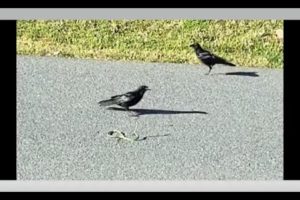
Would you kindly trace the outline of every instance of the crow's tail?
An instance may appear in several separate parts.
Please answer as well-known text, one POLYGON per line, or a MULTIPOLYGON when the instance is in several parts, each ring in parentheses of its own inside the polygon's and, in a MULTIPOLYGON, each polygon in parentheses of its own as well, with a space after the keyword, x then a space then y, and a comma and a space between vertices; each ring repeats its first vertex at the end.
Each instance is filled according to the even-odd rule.
POLYGON ((225 61, 224 64, 230 66, 236 66, 236 65, 227 61, 225 61))
POLYGON ((221 64, 227 65, 230 66, 237 66, 235 64, 231 63, 224 59, 220 57, 216 56, 215 57, 216 63, 221 64))
POLYGON ((104 100, 97 103, 101 106, 109 106, 115 104, 114 100, 108 99, 110 100, 104 100))

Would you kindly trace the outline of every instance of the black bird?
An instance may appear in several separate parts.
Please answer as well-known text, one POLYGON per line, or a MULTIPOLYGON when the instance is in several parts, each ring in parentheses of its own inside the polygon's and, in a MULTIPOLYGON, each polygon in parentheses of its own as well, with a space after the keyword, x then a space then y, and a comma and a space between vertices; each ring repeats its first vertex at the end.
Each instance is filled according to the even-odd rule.
POLYGON ((198 43, 195 43, 189 46, 192 47, 194 49, 197 56, 202 62, 203 63, 209 67, 209 73, 208 71, 207 75, 211 72, 212 68, 215 64, 222 64, 232 66, 236 66, 236 65, 231 63, 220 57, 202 48, 198 43))
POLYGON ((133 91, 128 92, 124 94, 112 96, 110 99, 97 102, 101 105, 99 106, 108 106, 116 104, 126 109, 127 110, 129 110, 129 107, 136 105, 142 98, 144 94, 147 90, 151 90, 147 87, 149 86, 142 85, 137 89, 133 91))

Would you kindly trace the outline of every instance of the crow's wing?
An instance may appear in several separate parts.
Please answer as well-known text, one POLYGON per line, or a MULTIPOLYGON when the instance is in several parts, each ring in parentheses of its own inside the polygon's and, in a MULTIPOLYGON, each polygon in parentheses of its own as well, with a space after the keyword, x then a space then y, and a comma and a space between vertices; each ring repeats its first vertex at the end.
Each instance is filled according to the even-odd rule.
POLYGON ((214 59, 215 55, 214 55, 208 51, 204 51, 206 52, 201 52, 198 57, 201 59, 205 59, 203 60, 208 59, 214 59))
POLYGON ((111 99, 112 99, 117 103, 122 103, 131 101, 134 97, 134 95, 130 92, 120 95, 112 96, 111 99))

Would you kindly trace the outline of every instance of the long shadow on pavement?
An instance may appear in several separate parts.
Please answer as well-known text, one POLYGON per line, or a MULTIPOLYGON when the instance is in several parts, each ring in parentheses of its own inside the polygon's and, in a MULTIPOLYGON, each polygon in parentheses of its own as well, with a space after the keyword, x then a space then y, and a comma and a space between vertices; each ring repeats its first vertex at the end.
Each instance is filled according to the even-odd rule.
MULTIPOLYGON (((135 114, 139 116, 142 115, 161 114, 208 114, 207 112, 201 111, 183 111, 171 110, 153 109, 130 109, 130 111, 135 113, 135 114)), ((110 107, 106 109, 108 110, 121 111, 125 111, 124 109, 115 107, 110 107)))
POLYGON ((229 72, 227 73, 215 73, 211 75, 230 75, 243 76, 258 77, 260 76, 256 73, 258 72, 229 72))

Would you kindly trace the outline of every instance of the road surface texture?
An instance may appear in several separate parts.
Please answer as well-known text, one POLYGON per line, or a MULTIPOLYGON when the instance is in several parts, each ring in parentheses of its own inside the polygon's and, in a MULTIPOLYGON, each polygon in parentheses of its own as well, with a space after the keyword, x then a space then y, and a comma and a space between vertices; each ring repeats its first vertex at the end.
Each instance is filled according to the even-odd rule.
POLYGON ((215 66, 210 75, 205 75, 209 69, 203 65, 169 64, 107 61, 18 56, 17 63, 17 180, 283 180, 283 70, 237 67, 215 66), (97 102, 119 94, 136 89, 140 85, 146 85, 153 90, 147 91, 141 102, 132 108, 139 116, 117 109, 106 109, 99 106, 97 102), (132 142, 109 137, 106 133, 115 129, 125 132, 129 138, 135 129, 140 138, 147 137, 146 139, 132 142))

